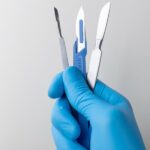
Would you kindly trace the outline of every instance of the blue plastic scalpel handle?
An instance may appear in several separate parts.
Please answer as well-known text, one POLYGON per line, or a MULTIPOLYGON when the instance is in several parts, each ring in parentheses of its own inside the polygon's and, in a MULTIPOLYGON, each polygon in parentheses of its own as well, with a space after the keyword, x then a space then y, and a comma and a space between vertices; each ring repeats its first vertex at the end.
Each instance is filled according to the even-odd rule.
POLYGON ((83 74, 86 79, 86 60, 87 48, 85 48, 80 52, 78 54, 77 49, 77 40, 76 40, 74 45, 73 52, 73 65, 79 69, 83 74))
MULTIPOLYGON (((76 39, 73 49, 73 65, 79 69, 83 74, 86 79, 86 58, 87 50, 87 46, 80 52, 78 54, 77 49, 78 49, 77 44, 78 46, 77 42, 78 43, 76 39)), ((76 112, 74 112, 74 114, 78 121, 80 125, 81 131, 80 137, 78 138, 78 142, 84 146, 88 149, 89 149, 89 143, 90 145, 89 138, 89 125, 87 120, 80 114, 76 112)))

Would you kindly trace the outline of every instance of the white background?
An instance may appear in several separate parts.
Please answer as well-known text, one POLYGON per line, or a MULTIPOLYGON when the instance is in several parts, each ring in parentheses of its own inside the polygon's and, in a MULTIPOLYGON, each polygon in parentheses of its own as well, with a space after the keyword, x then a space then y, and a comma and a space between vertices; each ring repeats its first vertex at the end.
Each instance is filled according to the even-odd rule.
MULTIPOLYGON (((53 5, 59 9, 61 22, 64 36, 66 41, 70 64, 72 64, 72 48, 75 37, 75 24, 76 16, 81 4, 85 11, 88 48, 88 60, 95 43, 95 39, 98 16, 101 8, 106 1, 102 0, 54 0, 0 0, 0 150, 53 150, 54 148, 50 131, 50 114, 53 102, 47 97, 47 92, 49 84, 55 74, 62 70, 61 63, 57 27, 54 16, 53 5)), ((108 26, 104 42, 102 47, 103 53, 102 63, 99 75, 99 79, 120 92, 128 98, 132 104, 137 120, 140 129, 146 145, 150 145, 150 111, 149 107, 150 103, 150 32, 150 4, 149 0, 112 0, 112 7, 108 26)))

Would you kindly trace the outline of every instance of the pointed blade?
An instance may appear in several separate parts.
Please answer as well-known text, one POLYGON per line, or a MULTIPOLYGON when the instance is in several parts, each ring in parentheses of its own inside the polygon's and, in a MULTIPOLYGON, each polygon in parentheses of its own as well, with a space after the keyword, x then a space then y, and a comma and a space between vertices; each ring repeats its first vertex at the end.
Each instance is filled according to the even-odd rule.
POLYGON ((82 7, 81 7, 78 13, 76 21, 76 34, 78 42, 78 52, 82 51, 85 47, 85 29, 84 16, 84 12, 82 7))
POLYGON ((54 7, 54 10, 56 21, 60 20, 59 19, 59 15, 58 11, 56 7, 54 7))
POLYGON ((110 10, 110 5, 111 7, 110 2, 109 2, 105 4, 102 9, 100 14, 98 24, 97 31, 96 40, 96 44, 97 48, 101 47, 102 42, 105 34, 106 29, 109 16, 110 10))
POLYGON ((62 35, 60 23, 58 10, 55 6, 54 9, 55 17, 58 27, 59 34, 62 39, 63 36, 62 35))

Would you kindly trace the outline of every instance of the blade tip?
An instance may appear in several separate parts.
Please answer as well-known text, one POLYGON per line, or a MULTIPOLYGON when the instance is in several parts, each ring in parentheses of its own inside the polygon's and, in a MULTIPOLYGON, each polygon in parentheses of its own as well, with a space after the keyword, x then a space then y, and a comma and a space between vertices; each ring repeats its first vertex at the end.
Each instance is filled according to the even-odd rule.
POLYGON ((107 2, 103 7, 102 9, 106 9, 110 11, 111 6, 111 2, 107 2))
POLYGON ((54 10, 56 13, 57 9, 54 5, 54 10))
POLYGON ((83 11, 83 7, 81 5, 80 10, 81 11, 83 11))
POLYGON ((84 15, 84 11, 82 5, 79 10, 79 14, 80 13, 84 15))
POLYGON ((110 7, 111 7, 111 2, 109 2, 111 1, 107 2, 105 6, 110 7))
POLYGON ((54 11, 56 19, 57 21, 57 19, 59 15, 58 16, 58 11, 56 7, 54 7, 54 11))
POLYGON ((77 18, 76 21, 76 26, 77 26, 80 19, 82 18, 84 21, 84 11, 82 6, 81 6, 78 12, 77 18))

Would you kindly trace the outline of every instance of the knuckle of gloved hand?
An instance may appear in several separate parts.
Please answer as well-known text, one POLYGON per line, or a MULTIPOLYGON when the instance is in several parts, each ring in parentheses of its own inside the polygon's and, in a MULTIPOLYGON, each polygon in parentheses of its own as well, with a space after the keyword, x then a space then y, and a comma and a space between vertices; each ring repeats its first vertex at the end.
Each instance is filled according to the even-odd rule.
POLYGON ((66 109, 65 109, 60 101, 61 100, 57 100, 52 111, 51 118, 52 125, 58 130, 65 136, 71 139, 76 139, 80 134, 80 130, 78 125, 72 120, 71 120, 69 112, 68 113, 66 109))
POLYGON ((123 119, 125 119, 125 115, 124 112, 117 107, 112 105, 113 106, 107 107, 109 108, 104 110, 106 111, 104 111, 102 117, 101 115, 101 119, 98 119, 96 114, 95 116, 96 118, 94 120, 92 119, 93 126, 94 125, 102 127, 106 128, 104 127, 109 127, 111 128, 113 124, 119 122, 123 119))
POLYGON ((127 98, 123 97, 124 99, 124 101, 128 109, 131 109, 129 110, 133 111, 132 106, 130 102, 127 98))
POLYGON ((119 93, 117 93, 117 97, 115 98, 118 100, 118 104, 119 102, 124 104, 124 106, 127 106, 125 107, 131 110, 132 110, 132 108, 131 104, 127 98, 121 94, 119 93))
POLYGON ((79 127, 74 124, 70 124, 68 127, 68 128, 67 130, 65 126, 65 131, 66 129, 65 133, 67 133, 67 137, 73 140, 77 139, 78 138, 80 134, 80 130, 79 127))
POLYGON ((58 98, 60 99, 57 99, 52 109, 51 116, 51 121, 54 127, 59 128, 60 128, 60 126, 66 119, 66 109, 64 107, 64 99, 62 98, 58 98))
POLYGON ((119 107, 115 106, 112 106, 107 112, 107 119, 106 123, 109 125, 114 124, 112 123, 120 121, 124 119, 125 119, 126 116, 123 110, 122 111, 119 107))
POLYGON ((51 98, 56 98, 61 97, 64 93, 64 87, 62 77, 62 72, 58 74, 57 74, 52 81, 49 87, 48 92, 48 96, 51 98))
POLYGON ((58 120, 59 116, 59 111, 57 107, 58 103, 58 101, 57 99, 52 109, 50 119, 54 127, 56 127, 58 123, 59 119, 58 120))

